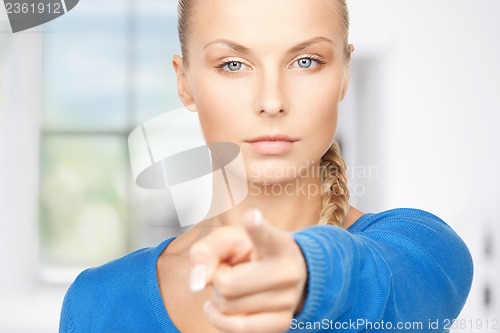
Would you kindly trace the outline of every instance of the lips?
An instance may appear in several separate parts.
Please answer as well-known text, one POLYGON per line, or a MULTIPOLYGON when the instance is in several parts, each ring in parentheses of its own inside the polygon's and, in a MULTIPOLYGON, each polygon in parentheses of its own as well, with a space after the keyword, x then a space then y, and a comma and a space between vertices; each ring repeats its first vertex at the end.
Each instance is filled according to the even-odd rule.
POLYGON ((275 141, 292 142, 292 143, 298 141, 297 139, 290 138, 289 136, 283 135, 279 134, 281 135, 268 135, 260 136, 256 138, 249 140, 245 141, 250 143, 266 141, 269 142, 275 141))
POLYGON ((265 155, 281 155, 286 153, 292 150, 294 143, 298 141, 298 140, 285 135, 263 135, 246 141, 257 153, 265 155))

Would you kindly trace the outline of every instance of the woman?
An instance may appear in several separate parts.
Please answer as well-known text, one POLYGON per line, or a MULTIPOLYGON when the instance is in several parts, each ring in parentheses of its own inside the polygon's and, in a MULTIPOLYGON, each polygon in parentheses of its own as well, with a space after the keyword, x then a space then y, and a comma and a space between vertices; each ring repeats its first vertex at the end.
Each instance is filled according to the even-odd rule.
POLYGON ((338 105, 347 92, 351 54, 354 49, 348 42, 349 20, 345 0, 181 0, 179 4, 179 32, 182 56, 174 56, 173 65, 177 75, 179 96, 186 108, 198 113, 206 142, 229 142, 239 145, 244 159, 249 193, 243 202, 231 210, 201 222, 180 237, 168 239, 157 247, 140 250, 102 266, 84 271, 68 290, 63 306, 60 332, 256 332, 315 331, 372 332, 389 330, 414 332, 447 331, 447 326, 461 311, 471 286, 472 262, 467 247, 452 229, 436 216, 417 209, 396 209, 378 213, 364 213, 350 205, 345 166, 334 138, 337 124, 338 105))

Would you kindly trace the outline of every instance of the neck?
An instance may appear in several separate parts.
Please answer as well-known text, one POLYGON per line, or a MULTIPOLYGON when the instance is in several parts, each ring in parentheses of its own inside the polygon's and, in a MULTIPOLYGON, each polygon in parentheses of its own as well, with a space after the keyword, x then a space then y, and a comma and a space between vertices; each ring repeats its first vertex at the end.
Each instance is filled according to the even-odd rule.
MULTIPOLYGON (((273 185, 267 185, 252 183, 248 183, 248 193, 244 200, 233 207, 227 205, 227 185, 214 183, 213 190, 212 207, 213 211, 221 211, 221 208, 230 208, 217 215, 209 213, 208 218, 198 224, 188 232, 183 234, 179 239, 167 248, 169 253, 182 253, 186 255, 192 243, 208 234, 216 228, 222 226, 241 226, 244 213, 248 210, 256 208, 261 211, 265 220, 278 228, 292 232, 314 225, 318 223, 322 206, 322 196, 319 190, 321 183, 320 179, 308 178, 296 178, 287 182, 274 185, 275 192, 273 196, 273 185), (277 188, 288 189, 277 196, 277 188), (318 191, 306 190, 317 188, 318 191)), ((347 228, 357 220, 363 213, 352 206, 342 227, 347 228)))
MULTIPOLYGON (((212 217, 203 222, 203 225, 219 226, 224 225, 241 225, 242 218, 247 210, 258 208, 262 213, 265 220, 275 226, 284 230, 293 231, 299 230, 309 226, 316 225, 319 220, 322 205, 321 182, 320 178, 305 178, 299 177, 278 183, 270 184, 257 183, 252 181, 248 183, 248 194, 242 202, 218 215, 212 217)), ((228 202, 224 198, 227 190, 224 183, 221 187, 214 184, 213 193, 212 207, 217 206, 219 211, 221 211, 220 202, 228 202)))

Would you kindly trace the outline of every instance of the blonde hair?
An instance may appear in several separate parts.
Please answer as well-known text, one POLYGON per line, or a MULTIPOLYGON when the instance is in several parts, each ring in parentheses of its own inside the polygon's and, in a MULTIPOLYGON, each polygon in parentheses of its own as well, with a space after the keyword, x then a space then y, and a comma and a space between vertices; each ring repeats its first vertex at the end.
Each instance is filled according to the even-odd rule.
MULTIPOLYGON (((322 157, 320 167, 321 171, 322 191, 322 207, 318 224, 323 225, 342 225, 349 212, 349 192, 346 174, 346 165, 342 157, 338 143, 334 140, 329 149, 322 157)), ((184 66, 189 67, 188 40, 188 33, 195 0, 178 0, 178 34, 184 66)), ((338 4, 336 7, 338 14, 342 19, 342 26, 344 34, 344 57, 346 62, 350 62, 352 49, 348 43, 349 31, 349 15, 346 0, 334 0, 338 4)))
POLYGON ((322 157, 320 166, 321 170, 322 192, 322 207, 318 224, 323 225, 331 224, 332 225, 342 225, 349 212, 349 195, 348 182, 346 174, 346 165, 340 151, 338 143, 334 140, 328 151, 322 157))

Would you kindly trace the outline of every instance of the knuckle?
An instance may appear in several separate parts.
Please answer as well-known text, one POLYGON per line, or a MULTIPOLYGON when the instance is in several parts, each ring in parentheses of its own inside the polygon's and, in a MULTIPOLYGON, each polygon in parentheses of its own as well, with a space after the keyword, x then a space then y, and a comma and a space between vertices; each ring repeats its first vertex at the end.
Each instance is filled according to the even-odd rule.
POLYGON ((217 297, 215 302, 216 302, 217 307, 219 310, 221 312, 225 314, 230 314, 230 312, 232 308, 230 302, 224 297, 217 297))
POLYGON ((281 321, 280 322, 276 324, 276 327, 277 331, 282 332, 286 332, 290 327, 289 322, 281 321))
POLYGON ((234 294, 235 290, 233 278, 229 275, 231 274, 220 273, 215 276, 213 284, 218 293, 223 297, 228 297, 234 294))
POLYGON ((292 319, 291 317, 290 319, 282 320, 278 323, 277 327, 280 332, 285 332, 290 329, 290 323, 292 319))
POLYGON ((293 311, 295 307, 298 302, 298 298, 295 292, 291 292, 285 297, 286 303, 287 307, 288 305, 289 310, 293 311))
POLYGON ((297 294, 294 291, 290 290, 290 291, 281 295, 281 299, 280 301, 277 305, 282 309, 289 313, 293 314, 298 303, 299 302, 297 294))
POLYGON ((297 284, 301 282, 304 278, 304 270, 297 261, 294 260, 290 262, 290 266, 289 273, 290 282, 297 284))
POLYGON ((250 331, 248 329, 248 327, 243 320, 235 320, 233 323, 233 331, 236 333, 250 333, 250 331))
POLYGON ((279 318, 277 325, 278 326, 280 331, 284 332, 289 330, 290 328, 290 322, 292 321, 293 317, 293 312, 287 312, 289 313, 284 313, 282 317, 279 318))
POLYGON ((293 265, 289 265, 286 271, 288 273, 283 277, 283 281, 286 285, 293 286, 299 284, 301 280, 300 271, 293 265))

